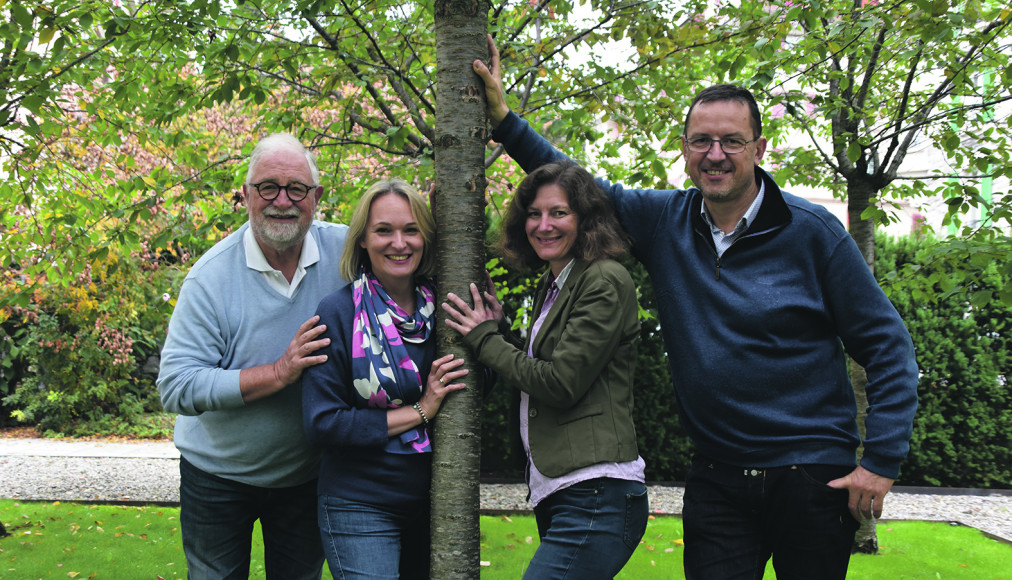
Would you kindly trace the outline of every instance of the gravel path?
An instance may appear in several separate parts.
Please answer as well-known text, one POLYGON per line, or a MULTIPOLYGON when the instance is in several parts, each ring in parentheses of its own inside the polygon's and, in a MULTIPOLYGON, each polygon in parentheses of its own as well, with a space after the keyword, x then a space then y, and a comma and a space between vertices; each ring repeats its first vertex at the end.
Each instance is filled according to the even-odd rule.
MULTIPOLYGON (((178 503, 178 454, 170 443, 147 443, 95 444, 6 439, 0 439, 0 498, 48 501, 178 503)), ((922 487, 911 493, 906 489, 898 488, 885 499, 885 518, 895 520, 921 520, 955 522, 979 529, 996 537, 1012 543, 1012 493, 975 490, 958 493, 925 493, 922 487)), ((526 487, 521 484, 482 484, 480 491, 481 509, 488 510, 523 511, 530 509, 526 499, 526 487)), ((656 513, 681 514, 683 488, 674 486, 650 486, 649 491, 651 510, 656 513)))

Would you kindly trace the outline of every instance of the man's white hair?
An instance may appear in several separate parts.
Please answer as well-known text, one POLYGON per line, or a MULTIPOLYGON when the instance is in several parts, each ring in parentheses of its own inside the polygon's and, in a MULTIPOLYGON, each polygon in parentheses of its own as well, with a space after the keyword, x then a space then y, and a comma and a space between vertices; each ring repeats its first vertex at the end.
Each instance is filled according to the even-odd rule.
POLYGON ((309 165, 313 183, 305 185, 314 186, 319 185, 320 173, 316 163, 315 156, 296 138, 290 134, 280 133, 275 133, 261 140, 256 146, 251 154, 245 183, 249 184, 256 166, 265 155, 279 151, 290 151, 304 155, 309 165))

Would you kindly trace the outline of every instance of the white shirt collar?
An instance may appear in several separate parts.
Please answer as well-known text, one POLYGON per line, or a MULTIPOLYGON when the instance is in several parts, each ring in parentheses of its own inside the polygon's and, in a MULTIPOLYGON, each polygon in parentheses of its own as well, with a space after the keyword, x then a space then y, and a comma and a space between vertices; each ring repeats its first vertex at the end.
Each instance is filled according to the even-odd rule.
POLYGON ((575 259, 572 259, 560 272, 556 278, 553 283, 560 291, 572 270, 575 263, 575 259))
MULTIPOLYGON (((726 235, 731 235, 742 232, 748 228, 755 220, 764 198, 765 182, 760 180, 760 188, 755 198, 744 215, 739 221, 733 233, 726 235)), ((719 231, 723 233, 714 223, 707 208, 704 200, 701 204, 701 215, 714 232, 719 231)))
POLYGON ((281 294, 287 297, 292 296, 306 272, 306 268, 320 260, 319 248, 313 235, 307 231, 303 241, 299 262, 291 283, 289 283, 282 273, 270 265, 256 240, 251 227, 248 227, 244 234, 243 241, 247 267, 262 273, 269 285, 281 294))

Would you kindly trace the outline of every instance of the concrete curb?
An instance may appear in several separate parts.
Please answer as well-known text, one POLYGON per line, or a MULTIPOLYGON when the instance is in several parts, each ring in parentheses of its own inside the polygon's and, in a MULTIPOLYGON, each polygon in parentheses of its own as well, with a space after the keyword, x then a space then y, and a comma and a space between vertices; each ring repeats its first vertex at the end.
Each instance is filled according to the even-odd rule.
POLYGON ((154 441, 118 442, 92 441, 73 441, 39 438, 28 438, 24 439, 0 439, 0 456, 68 457, 142 458, 178 459, 180 454, 171 441, 158 442, 154 441))

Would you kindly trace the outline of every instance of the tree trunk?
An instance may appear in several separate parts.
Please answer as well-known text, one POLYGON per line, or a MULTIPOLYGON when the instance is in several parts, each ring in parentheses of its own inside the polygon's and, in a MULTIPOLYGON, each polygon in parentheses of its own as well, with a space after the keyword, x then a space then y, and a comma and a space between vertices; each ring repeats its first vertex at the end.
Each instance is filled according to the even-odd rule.
MULTIPOLYGON (((873 220, 861 218, 862 213, 870 204, 870 200, 875 192, 872 186, 858 181, 850 180, 848 184, 848 208, 849 230, 863 255, 868 266, 874 272, 875 249, 874 245, 875 225, 873 220)), ((865 421, 868 407, 866 390, 867 376, 864 369, 850 358, 849 372, 857 404, 857 420, 860 434, 863 441, 866 433, 865 421)), ((876 523, 875 519, 864 519, 855 536, 852 553, 878 554, 878 549, 876 523)), ((862 447, 858 449, 858 459, 864 451, 862 447)))
MULTIPOLYGON (((867 376, 864 369, 852 359, 849 359, 849 372, 857 403, 859 432, 863 441, 866 434, 865 421, 868 406, 866 392, 867 376)), ((861 526, 856 533, 852 549, 852 553, 878 554, 878 548, 876 520, 872 519, 867 519, 861 521, 861 526)), ((857 450, 859 461, 863 451, 863 446, 857 450)))
MULTIPOLYGON (((449 292, 469 297, 469 283, 484 280, 485 198, 484 151, 487 140, 483 83, 472 70, 472 62, 479 57, 487 61, 487 1, 436 0, 435 7, 437 107, 434 148, 436 193, 433 208, 438 229, 436 249, 438 261, 438 303, 449 292)), ((431 503, 432 511, 432 540, 430 577, 441 580, 480 578, 479 503, 481 368, 471 360, 471 354, 460 342, 459 335, 444 324, 446 314, 438 308, 437 351, 438 356, 450 353, 468 360, 467 389, 450 395, 445 400, 435 426, 431 503)))
POLYGON ((862 219, 861 215, 870 205, 870 199, 877 193, 872 185, 853 178, 848 180, 847 194, 848 204, 848 229, 862 253, 869 268, 874 272, 875 250, 874 246, 875 236, 875 222, 871 219, 862 219))

